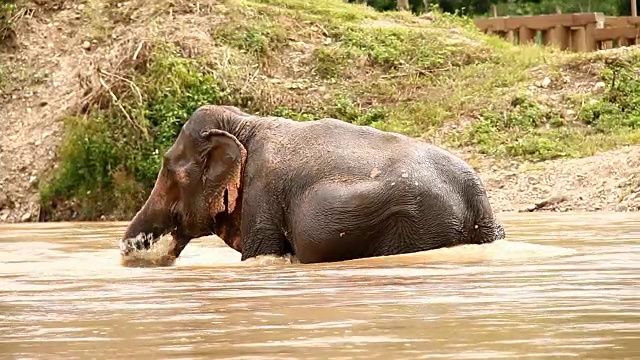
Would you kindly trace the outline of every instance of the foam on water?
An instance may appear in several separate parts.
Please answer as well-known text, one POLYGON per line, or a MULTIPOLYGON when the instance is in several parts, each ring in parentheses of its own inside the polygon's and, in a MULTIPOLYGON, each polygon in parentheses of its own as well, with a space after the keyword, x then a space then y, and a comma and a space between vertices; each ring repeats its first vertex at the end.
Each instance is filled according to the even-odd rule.
POLYGON ((381 262, 393 260, 399 260, 413 262, 470 262, 493 261, 502 261, 551 257, 575 254, 575 250, 569 248, 554 246, 504 240, 499 240, 492 243, 479 245, 475 244, 461 245, 448 248, 443 248, 413 253, 365 259, 352 260, 351 262, 381 262))
MULTIPOLYGON (((121 265, 143 267, 163 266, 172 265, 180 267, 235 266, 262 266, 299 264, 298 258, 289 254, 285 256, 266 255, 242 261, 240 253, 228 247, 218 237, 213 237, 214 241, 199 241, 195 240, 187 246, 180 257, 175 261, 162 258, 173 245, 173 239, 169 234, 161 238, 148 250, 135 251, 121 261, 121 265)), ((503 261, 555 257, 575 254, 575 250, 563 247, 504 240, 500 240, 492 243, 479 245, 473 244, 406 254, 352 260, 348 263, 379 263, 400 261, 421 263, 430 262, 438 263, 445 262, 464 262, 503 261)))
POLYGON ((142 267, 169 266, 175 264, 175 259, 167 255, 171 249, 175 247, 175 241, 171 235, 168 234, 161 237, 154 243, 153 243, 149 249, 137 250, 135 249, 125 256, 121 256, 121 265, 129 267, 142 267))

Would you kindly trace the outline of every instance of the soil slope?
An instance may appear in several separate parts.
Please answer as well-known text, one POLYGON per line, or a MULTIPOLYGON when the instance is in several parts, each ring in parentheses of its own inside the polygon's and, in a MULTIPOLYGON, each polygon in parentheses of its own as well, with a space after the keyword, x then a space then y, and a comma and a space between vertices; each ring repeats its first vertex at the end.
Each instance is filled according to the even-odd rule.
MULTIPOLYGON (((95 21, 105 21, 101 12, 87 13, 87 4, 61 1, 42 6, 37 3, 28 3, 15 26, 18 44, 17 48, 3 50, 0 54, 0 117, 0 222, 37 221, 40 217, 40 182, 59 162, 58 153, 63 137, 62 118, 82 104, 85 96, 87 73, 96 71, 96 65, 127 30, 126 26, 119 26, 117 21, 104 25, 110 35, 95 42, 95 21)), ((593 211, 636 211, 640 209, 640 146, 627 146, 576 159, 558 159, 534 162, 482 154, 472 147, 451 148, 452 150, 475 166, 485 183, 496 211, 580 210, 593 211)), ((595 75, 580 71, 566 73, 565 85, 551 90, 546 85, 554 75, 542 66, 526 86, 536 98, 542 97, 551 106, 563 107, 563 101, 558 100, 554 95, 598 88, 600 79, 595 75)), ((194 31, 201 21, 192 13, 189 19, 192 32, 185 36, 196 38, 202 35, 194 31)), ((443 130, 424 136, 447 147, 447 142, 439 141, 443 130)), ((463 122, 473 118, 462 117, 463 122)), ((112 217, 107 213, 103 218, 112 217)), ((310 46, 303 43, 299 47, 310 46)))
POLYGON ((0 53, 0 70, 4 78, 0 100, 0 222, 37 221, 39 213, 39 196, 38 181, 41 174, 55 166, 57 149, 62 137, 61 118, 80 97, 78 81, 74 76, 81 64, 88 60, 82 46, 81 36, 74 28, 74 19, 78 19, 78 12, 71 10, 63 10, 35 7, 38 11, 25 13, 15 27, 19 35, 17 47, 0 53))

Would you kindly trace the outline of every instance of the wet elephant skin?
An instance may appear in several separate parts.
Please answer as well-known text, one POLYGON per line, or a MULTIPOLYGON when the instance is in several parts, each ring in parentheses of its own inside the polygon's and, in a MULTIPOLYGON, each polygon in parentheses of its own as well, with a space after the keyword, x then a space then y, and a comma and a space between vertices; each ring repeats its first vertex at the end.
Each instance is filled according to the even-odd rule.
POLYGON ((495 218, 481 180, 467 163, 445 150, 421 140, 328 118, 315 121, 300 122, 278 117, 261 117, 248 114, 235 107, 206 105, 196 110, 184 125, 175 142, 166 152, 154 187, 146 202, 129 224, 120 245, 122 254, 126 255, 134 249, 148 248, 163 235, 171 233, 175 241, 168 255, 176 259, 191 239, 212 234, 218 235, 231 247, 241 253, 244 260, 261 255, 295 255, 301 263, 327 262, 421 251, 464 244, 488 243, 505 237, 504 228, 495 218))

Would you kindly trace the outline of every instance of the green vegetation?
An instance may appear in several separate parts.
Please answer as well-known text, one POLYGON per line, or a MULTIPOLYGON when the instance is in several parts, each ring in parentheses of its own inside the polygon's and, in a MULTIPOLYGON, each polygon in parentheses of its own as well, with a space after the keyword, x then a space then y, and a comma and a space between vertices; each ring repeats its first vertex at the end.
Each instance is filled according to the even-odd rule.
POLYGON ((16 7, 14 0, 0 0, 0 38, 6 30, 10 27, 13 16, 13 11, 14 13, 16 7))
MULTIPOLYGON (((80 111, 67 117, 60 165, 41 189, 42 208, 46 219, 94 219, 104 215, 125 218, 132 216, 145 200, 154 183, 164 150, 173 142, 183 123, 196 108, 205 104, 228 104, 256 114, 281 116, 303 121, 332 116, 349 122, 442 141, 451 146, 471 146, 484 153, 533 160, 565 156, 579 156, 629 141, 638 140, 634 121, 638 80, 631 63, 626 66, 609 65, 603 75, 608 89, 593 103, 583 106, 581 102, 570 103, 580 120, 572 119, 525 91, 532 81, 528 71, 545 63, 562 73, 565 61, 575 61, 574 57, 534 46, 513 46, 501 40, 481 34, 469 19, 438 12, 430 23, 405 13, 381 13, 363 5, 345 4, 340 0, 228 1, 223 4, 201 1, 197 9, 188 1, 155 2, 152 13, 157 20, 130 29, 131 41, 110 52, 113 67, 96 75, 95 87, 80 111), (444 131, 454 125, 463 130, 444 131), (202 21, 192 24, 195 14, 202 21)), ((137 9, 148 5, 134 0, 111 10, 110 16, 121 18, 122 14, 143 13, 137 9)), ((89 21, 101 42, 100 30, 113 25, 89 21)))
POLYGON ((576 121, 570 122, 564 119, 561 111, 530 100, 528 96, 518 95, 513 98, 509 108, 501 111, 487 110, 482 112, 480 119, 467 128, 462 136, 451 136, 458 144, 477 146, 479 151, 486 154, 536 160, 545 160, 560 157, 582 157, 622 145, 640 142, 640 66, 640 54, 636 53, 625 59, 614 59, 608 61, 601 74, 601 79, 605 85, 604 93, 600 96, 580 96, 572 101, 579 110, 576 121))
MULTIPOLYGON (((14 14, 16 7, 15 0, 0 0, 0 49, 3 47, 5 42, 11 41, 14 34, 12 27, 14 19, 14 14)), ((0 73, 0 82, 2 79, 0 73)))
POLYGON ((563 13, 592 12, 601 12, 609 16, 624 15, 630 15, 630 8, 631 10, 630 0, 538 0, 536 1, 524 0, 518 1, 502 1, 497 4, 497 11, 500 17, 508 15, 512 16, 546 14, 554 14, 558 8, 563 13))
POLYGON ((93 218, 112 212, 127 214, 134 213, 146 197, 145 192, 152 188, 161 163, 162 154, 173 142, 186 118, 201 105, 209 103, 219 103, 225 95, 211 72, 201 66, 197 59, 181 58, 175 48, 165 46, 156 50, 148 60, 148 68, 141 74, 132 74, 131 88, 121 91, 118 103, 123 107, 112 105, 105 110, 99 108, 104 99, 97 97, 95 106, 84 116, 71 116, 66 119, 66 135, 61 153, 63 160, 54 180, 42 190, 42 200, 50 206, 56 206, 61 200, 74 199, 74 208, 57 210, 78 211, 79 218, 93 218))
POLYGON ((518 95, 513 98, 510 109, 501 112, 497 111, 486 110, 481 113, 480 119, 467 128, 463 134, 461 140, 464 145, 477 145, 481 153, 514 157, 524 157, 536 159, 546 159, 565 155, 567 140, 573 142, 572 133, 565 131, 563 120, 560 115, 549 109, 545 109, 524 95, 518 95), (549 124, 551 129, 547 130, 541 125, 549 124))
MULTIPOLYGON (((446 12, 452 13, 459 12, 472 15, 489 15, 491 11, 491 4, 496 5, 499 16, 512 16, 546 14, 556 13, 557 8, 564 13, 585 12, 602 12, 608 15, 630 15, 631 5, 631 0, 428 0, 427 3, 431 6, 437 6, 446 12)), ((380 11, 391 11, 397 9, 397 0, 365 0, 367 4, 380 11)), ((425 0, 408 0, 411 11, 418 14, 425 12, 425 0)), ((361 0, 349 0, 349 2, 364 2, 361 0)))
POLYGON ((625 60, 617 59, 609 63, 607 67, 602 73, 603 79, 607 86, 607 90, 602 98, 592 101, 582 108, 579 115, 581 121, 593 128, 594 132, 605 134, 621 131, 628 132, 635 130, 640 130, 640 55, 636 54, 625 60))

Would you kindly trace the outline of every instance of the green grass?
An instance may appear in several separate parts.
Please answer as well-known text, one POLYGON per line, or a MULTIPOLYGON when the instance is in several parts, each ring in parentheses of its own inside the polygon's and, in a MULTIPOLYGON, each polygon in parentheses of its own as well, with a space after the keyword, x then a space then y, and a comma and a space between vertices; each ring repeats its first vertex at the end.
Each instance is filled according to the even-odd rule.
POLYGON ((54 178, 42 191, 42 201, 54 215, 56 209, 69 217, 68 212, 76 213, 79 218, 96 218, 103 214, 115 213, 130 214, 135 212, 152 187, 159 169, 163 152, 171 145, 185 120, 200 105, 208 103, 219 103, 225 95, 214 75, 203 68, 198 60, 181 58, 174 47, 162 46, 149 60, 149 66, 143 74, 135 74, 132 81, 140 87, 137 91, 122 92, 120 100, 123 104, 123 109, 113 106, 106 110, 93 109, 86 115, 71 116, 65 119, 66 133, 61 152, 62 163, 54 178), (63 202, 73 198, 74 206, 65 208, 63 202), (60 204, 64 208, 57 209, 60 204))
POLYGON ((451 137, 453 144, 476 146, 481 153, 492 155, 531 160, 545 160, 562 157, 583 157, 616 147, 640 142, 640 73, 638 69, 640 62, 640 55, 636 54, 624 59, 616 59, 608 62, 601 75, 601 79, 605 84, 605 92, 600 96, 591 95, 587 98, 575 99, 576 107, 580 106, 576 122, 567 122, 558 111, 529 100, 526 96, 518 95, 513 97, 509 108, 500 111, 490 110, 483 111, 478 121, 469 126, 463 134, 451 137), (586 106, 577 105, 585 100, 586 106))
MULTIPOLYGON (((0 51, 1 51, 14 40, 12 39, 15 35, 13 28, 15 24, 14 14, 16 13, 17 7, 15 0, 0 0, 0 51)), ((2 81, 2 76, 0 73, 0 81, 2 81)))
MULTIPOLYGON (((585 106, 573 104, 579 119, 564 119, 563 114, 522 92, 531 83, 527 71, 545 63, 562 65, 565 58, 555 51, 534 46, 517 47, 478 32, 470 20, 439 13, 431 25, 406 13, 381 13, 361 5, 346 4, 339 0, 304 1, 283 0, 200 2, 200 12, 194 10, 191 3, 178 1, 155 3, 152 13, 161 17, 149 22, 144 59, 113 71, 115 76, 102 76, 118 102, 102 86, 94 89, 89 106, 65 119, 65 136, 60 154, 62 162, 41 188, 42 207, 46 220, 95 219, 105 215, 126 220, 140 207, 154 184, 163 151, 173 142, 182 124, 197 107, 206 104, 232 104, 252 113, 287 117, 303 122, 327 116, 413 136, 441 136, 448 146, 469 146, 484 154, 522 159, 537 160, 566 156, 581 156, 629 142, 638 142, 638 79, 632 67, 638 63, 634 57, 618 67, 611 65, 602 73, 608 89, 585 106), (197 29, 210 37, 198 40, 181 38, 174 29, 187 26, 195 14, 205 19, 197 29), (455 123, 469 123, 462 131, 440 134, 443 128, 455 123), (172 21, 166 20, 171 8, 172 21)), ((135 1, 109 11, 116 19, 150 5, 135 1)), ((130 59, 132 51, 125 49, 121 60, 130 59)), ((114 25, 101 21, 99 29, 114 25)), ((136 46, 140 35, 133 34, 136 46)))
POLYGON ((626 130, 640 130, 640 55, 636 54, 627 59, 612 61, 602 73, 602 79, 606 85, 606 91, 601 98, 590 102, 580 110, 579 116, 581 121, 592 127, 595 132, 605 134, 613 131, 626 130))
POLYGON ((15 1, 13 0, 0 0, 0 38, 3 34, 3 32, 11 26, 11 21, 14 12, 16 8, 15 1))

